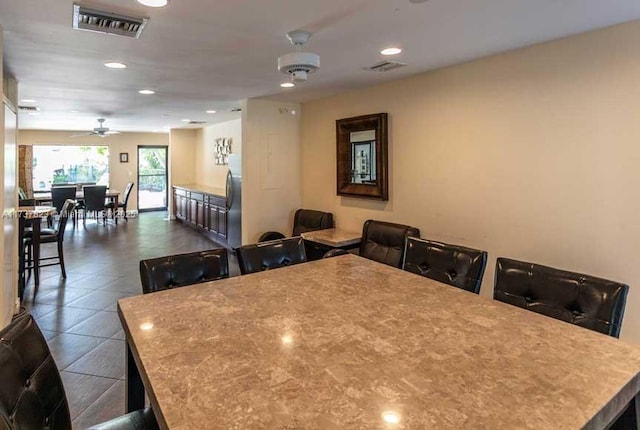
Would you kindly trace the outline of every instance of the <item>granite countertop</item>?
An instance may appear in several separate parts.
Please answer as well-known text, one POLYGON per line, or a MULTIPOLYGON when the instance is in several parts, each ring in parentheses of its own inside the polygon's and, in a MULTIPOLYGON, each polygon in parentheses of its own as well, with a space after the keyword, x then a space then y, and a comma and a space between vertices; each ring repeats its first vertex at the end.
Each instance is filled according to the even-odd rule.
POLYGON ((226 197, 226 192, 225 188, 214 187, 197 184, 172 184, 173 187, 179 188, 194 192, 199 192, 213 195, 222 197, 226 197))
POLYGON ((361 241, 361 233, 342 230, 334 228, 326 229, 302 233, 301 235, 303 239, 334 247, 340 247, 357 244, 361 241))
POLYGON ((640 348, 601 334, 496 301, 352 255, 347 255, 163 292, 120 299, 117 307, 129 342, 161 427, 167 429, 530 429, 602 429, 639 392, 640 348))

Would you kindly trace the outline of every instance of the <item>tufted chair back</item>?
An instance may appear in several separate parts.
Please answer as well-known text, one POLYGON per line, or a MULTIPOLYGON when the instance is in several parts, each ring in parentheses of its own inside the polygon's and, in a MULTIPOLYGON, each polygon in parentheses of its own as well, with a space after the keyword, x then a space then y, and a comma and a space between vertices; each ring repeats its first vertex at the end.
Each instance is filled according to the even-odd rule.
POLYGON ((404 270, 432 279, 478 294, 479 292, 487 260, 487 253, 484 251, 412 237, 407 237, 403 266, 404 270))
POLYGON ((97 186, 84 186, 83 188, 84 202, 85 210, 90 212, 97 211, 101 211, 105 209, 106 203, 105 203, 107 187, 105 186, 97 186))
POLYGON ((306 262, 306 256, 304 242, 300 236, 291 238, 271 241, 242 246, 237 249, 237 254, 240 271, 243 275, 256 272, 273 269, 306 262))
POLYGON ((26 429, 72 430, 71 419, 63 385, 57 368, 43 335, 30 314, 25 313, 18 316, 6 327, 0 331, 0 429, 26 429))
POLYGON ((52 203, 56 210, 60 213, 64 204, 67 200, 71 200, 75 201, 76 197, 77 188, 74 186, 66 186, 62 187, 53 187, 51 190, 52 199, 52 203))
POLYGON ((303 233, 318 230, 333 228, 333 214, 331 213, 306 209, 299 209, 295 212, 294 219, 294 224, 292 236, 299 236, 303 233))
POLYGON ((494 299, 615 337, 619 337, 625 306, 628 286, 623 284, 583 274, 576 273, 530 263, 503 258, 497 258, 494 299))
POLYGON ((228 256, 226 248, 216 249, 198 252, 174 255, 140 261, 140 277, 144 294, 160 291, 229 277, 228 256))
POLYGON ((363 226, 362 240, 361 241, 359 255, 363 257, 395 267, 400 268, 403 260, 405 245, 405 241, 407 237, 419 237, 420 234, 419 229, 405 225, 373 220, 367 220, 363 226))

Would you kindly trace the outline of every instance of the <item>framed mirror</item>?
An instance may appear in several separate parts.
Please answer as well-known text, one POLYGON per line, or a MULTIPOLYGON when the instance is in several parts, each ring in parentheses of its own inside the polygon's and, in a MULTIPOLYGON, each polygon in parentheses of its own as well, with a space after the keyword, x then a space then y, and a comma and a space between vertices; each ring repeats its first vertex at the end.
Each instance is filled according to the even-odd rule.
POLYGON ((380 113, 336 120, 337 142, 337 194, 343 196, 368 198, 388 201, 388 160, 387 113, 380 113))

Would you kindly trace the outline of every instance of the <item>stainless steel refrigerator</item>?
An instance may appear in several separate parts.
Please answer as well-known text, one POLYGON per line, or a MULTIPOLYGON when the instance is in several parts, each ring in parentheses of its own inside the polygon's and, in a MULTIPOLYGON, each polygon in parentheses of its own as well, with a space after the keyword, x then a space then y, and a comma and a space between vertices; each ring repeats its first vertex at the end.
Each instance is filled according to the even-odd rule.
POLYGON ((228 215, 228 245, 234 249, 242 245, 242 214, 241 201, 242 175, 241 154, 230 154, 228 157, 228 165, 229 169, 226 182, 227 203, 228 215))

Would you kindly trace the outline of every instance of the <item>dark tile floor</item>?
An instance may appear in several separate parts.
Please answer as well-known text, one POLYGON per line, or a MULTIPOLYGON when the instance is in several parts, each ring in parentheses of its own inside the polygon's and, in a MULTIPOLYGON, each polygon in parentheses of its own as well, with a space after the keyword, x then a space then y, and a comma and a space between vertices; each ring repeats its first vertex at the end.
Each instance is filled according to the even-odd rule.
MULTIPOLYGON (((85 429, 94 424, 124 414, 125 343, 122 328, 116 312, 116 302, 119 298, 141 294, 138 266, 139 260, 173 254, 210 249, 217 245, 176 221, 168 222, 164 212, 142 214, 126 223, 103 225, 92 220, 84 226, 80 223, 75 228, 70 222, 65 235, 64 245, 67 279, 62 279, 59 265, 41 269, 41 281, 35 300, 32 278, 26 290, 24 306, 33 314, 46 337, 62 377, 69 403, 74 429, 85 429)), ((230 255, 230 270, 232 275, 238 275, 237 263, 230 255)), ((51 245, 43 245, 43 256, 52 253, 51 245)))

